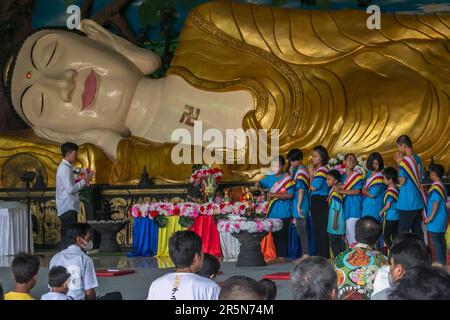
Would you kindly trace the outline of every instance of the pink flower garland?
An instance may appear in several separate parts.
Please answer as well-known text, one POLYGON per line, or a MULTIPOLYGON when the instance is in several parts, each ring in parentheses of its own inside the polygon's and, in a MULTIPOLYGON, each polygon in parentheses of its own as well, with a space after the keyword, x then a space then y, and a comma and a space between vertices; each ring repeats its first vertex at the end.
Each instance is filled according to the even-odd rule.
MULTIPOLYGON (((136 204, 131 207, 130 212, 130 216, 137 217, 148 217, 153 220, 157 215, 172 216, 174 215, 194 218, 200 215, 207 215, 207 216, 232 214, 235 215, 244 215, 248 204, 240 202, 220 203, 222 204, 212 203, 202 203, 200 204, 191 202, 179 203, 157 202, 152 203, 136 204)), ((268 202, 264 202, 257 205, 252 205, 258 214, 267 214, 268 202)))
POLYGON ((281 230, 282 226, 282 220, 278 219, 262 219, 248 220, 240 217, 238 218, 233 218, 229 220, 220 220, 218 223, 218 228, 219 232, 239 233, 243 231, 246 231, 250 233, 275 232, 281 230))

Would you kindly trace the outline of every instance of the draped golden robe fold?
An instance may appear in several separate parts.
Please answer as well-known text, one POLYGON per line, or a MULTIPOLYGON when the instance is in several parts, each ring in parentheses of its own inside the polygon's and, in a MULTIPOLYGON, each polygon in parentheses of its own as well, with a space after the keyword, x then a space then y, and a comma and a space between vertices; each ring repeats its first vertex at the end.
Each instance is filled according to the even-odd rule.
POLYGON ((308 153, 315 144, 324 144, 332 154, 336 152, 353 152, 364 155, 376 150, 391 159, 396 149, 395 140, 401 134, 409 134, 414 142, 416 151, 428 160, 432 156, 438 161, 449 163, 450 139, 450 84, 450 15, 381 15, 381 30, 370 30, 366 27, 367 13, 360 11, 307 11, 237 3, 229 1, 218 1, 205 4, 193 10, 188 16, 169 72, 183 77, 195 87, 213 91, 224 91, 246 89, 254 94, 255 110, 246 115, 242 124, 244 128, 279 128, 281 135, 281 154, 293 147, 299 147, 308 153))

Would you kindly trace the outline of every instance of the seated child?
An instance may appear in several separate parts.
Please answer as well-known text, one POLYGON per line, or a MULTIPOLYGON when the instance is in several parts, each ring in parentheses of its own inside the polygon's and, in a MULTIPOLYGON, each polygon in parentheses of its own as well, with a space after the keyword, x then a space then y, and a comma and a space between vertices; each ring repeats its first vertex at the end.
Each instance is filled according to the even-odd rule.
POLYGON ((272 280, 268 279, 263 279, 258 282, 264 287, 264 289, 266 294, 264 300, 274 300, 276 299, 277 291, 277 287, 276 283, 272 280))
POLYGON ((203 277, 207 278, 211 280, 214 280, 218 274, 220 270, 221 265, 219 259, 216 257, 210 254, 205 253, 204 256, 202 267, 198 274, 199 275, 203 277))
POLYGON ((18 253, 15 257, 12 263, 11 268, 12 275, 16 283, 14 291, 9 292, 4 295, 5 300, 37 300, 32 296, 31 296, 30 292, 37 283, 38 276, 38 272, 40 265, 38 258, 30 254, 22 253, 18 253))
POLYGON ((48 279, 50 292, 47 293, 41 296, 41 300, 74 300, 68 297, 67 294, 69 289, 68 287, 68 283, 70 279, 70 273, 68 273, 66 268, 62 266, 56 266, 50 269, 48 279))
POLYGON ((329 215, 327 231, 329 235, 330 246, 334 256, 335 257, 345 250, 345 241, 344 243, 345 227, 346 227, 343 206, 343 196, 338 193, 339 188, 337 185, 341 179, 341 175, 338 170, 332 169, 327 174, 327 185, 331 188, 328 197, 329 211, 329 215))
POLYGON ((441 179, 442 179, 444 172, 443 166, 438 164, 432 164, 429 169, 430 173, 430 177, 433 182, 428 193, 428 201, 425 222, 430 241, 429 244, 434 256, 434 260, 439 264, 444 266, 447 264, 446 260, 447 252, 445 234, 447 226, 447 211, 446 204, 447 194, 446 189, 442 183, 441 179))
POLYGON ((385 193, 384 198, 384 205, 383 209, 379 212, 380 218, 385 218, 385 221, 383 233, 383 239, 388 249, 392 246, 393 242, 398 234, 398 222, 399 218, 398 211, 396 207, 397 202, 398 198, 398 191, 396 185, 398 182, 398 173, 396 169, 392 167, 388 167, 383 170, 382 175, 383 173, 384 182, 388 187, 385 193))

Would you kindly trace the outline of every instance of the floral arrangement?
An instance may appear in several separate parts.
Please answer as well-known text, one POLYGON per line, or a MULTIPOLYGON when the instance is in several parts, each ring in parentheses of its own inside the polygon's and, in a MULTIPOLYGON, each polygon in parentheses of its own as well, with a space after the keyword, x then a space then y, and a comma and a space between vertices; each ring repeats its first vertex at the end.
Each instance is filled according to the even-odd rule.
MULTIPOLYGON (((80 200, 81 202, 86 203, 87 203, 91 202, 92 198, 92 191, 91 184, 87 183, 85 188, 82 189, 79 194, 80 200)), ((74 168, 74 179, 75 183, 77 183, 83 179, 86 175, 92 172, 93 171, 89 168, 74 168)))
MULTIPOLYGON (((92 172, 94 172, 89 168, 74 168, 74 177, 75 183, 77 183, 83 179, 84 177, 92 172)), ((90 185, 90 183, 87 183, 87 187, 91 186, 90 185)))
POLYGON ((278 219, 259 219, 249 220, 244 218, 238 217, 232 217, 227 220, 220 220, 218 223, 218 228, 219 232, 239 233, 243 231, 246 231, 250 233, 273 232, 278 231, 282 229, 282 220, 278 219))
POLYGON ((256 204, 240 202, 220 203, 203 203, 185 202, 181 203, 159 202, 153 202, 151 203, 139 203, 132 206, 130 210, 130 216, 136 217, 147 217, 154 220, 158 216, 171 216, 176 215, 182 217, 187 217, 194 218, 200 215, 206 215, 210 216, 219 215, 226 215, 230 214, 235 215, 245 215, 248 208, 253 209, 257 215, 267 215, 268 202, 264 202, 256 204))
MULTIPOLYGON (((343 154, 338 154, 336 157, 330 158, 328 165, 329 170, 330 169, 334 169, 338 170, 341 174, 345 172, 345 166, 344 159, 345 155, 343 154)), ((354 169, 356 171, 360 173, 364 176, 365 176, 366 172, 366 161, 362 159, 363 158, 357 156, 357 163, 354 169)))
POLYGON ((203 194, 207 197, 211 199, 214 195, 217 189, 218 185, 221 180, 223 176, 223 171, 218 168, 212 168, 208 166, 198 169, 194 170, 193 174, 191 176, 190 181, 194 186, 198 187, 203 194))

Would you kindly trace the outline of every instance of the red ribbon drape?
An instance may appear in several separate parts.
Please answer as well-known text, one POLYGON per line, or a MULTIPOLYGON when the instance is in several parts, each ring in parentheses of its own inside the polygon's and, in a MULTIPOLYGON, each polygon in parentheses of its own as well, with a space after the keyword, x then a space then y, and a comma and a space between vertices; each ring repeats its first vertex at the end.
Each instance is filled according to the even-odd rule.
POLYGON ((194 223, 190 230, 195 232, 202 238, 203 246, 203 252, 208 253, 217 257, 221 257, 221 251, 219 234, 218 230, 217 225, 214 220, 214 216, 200 215, 194 219, 194 223))

